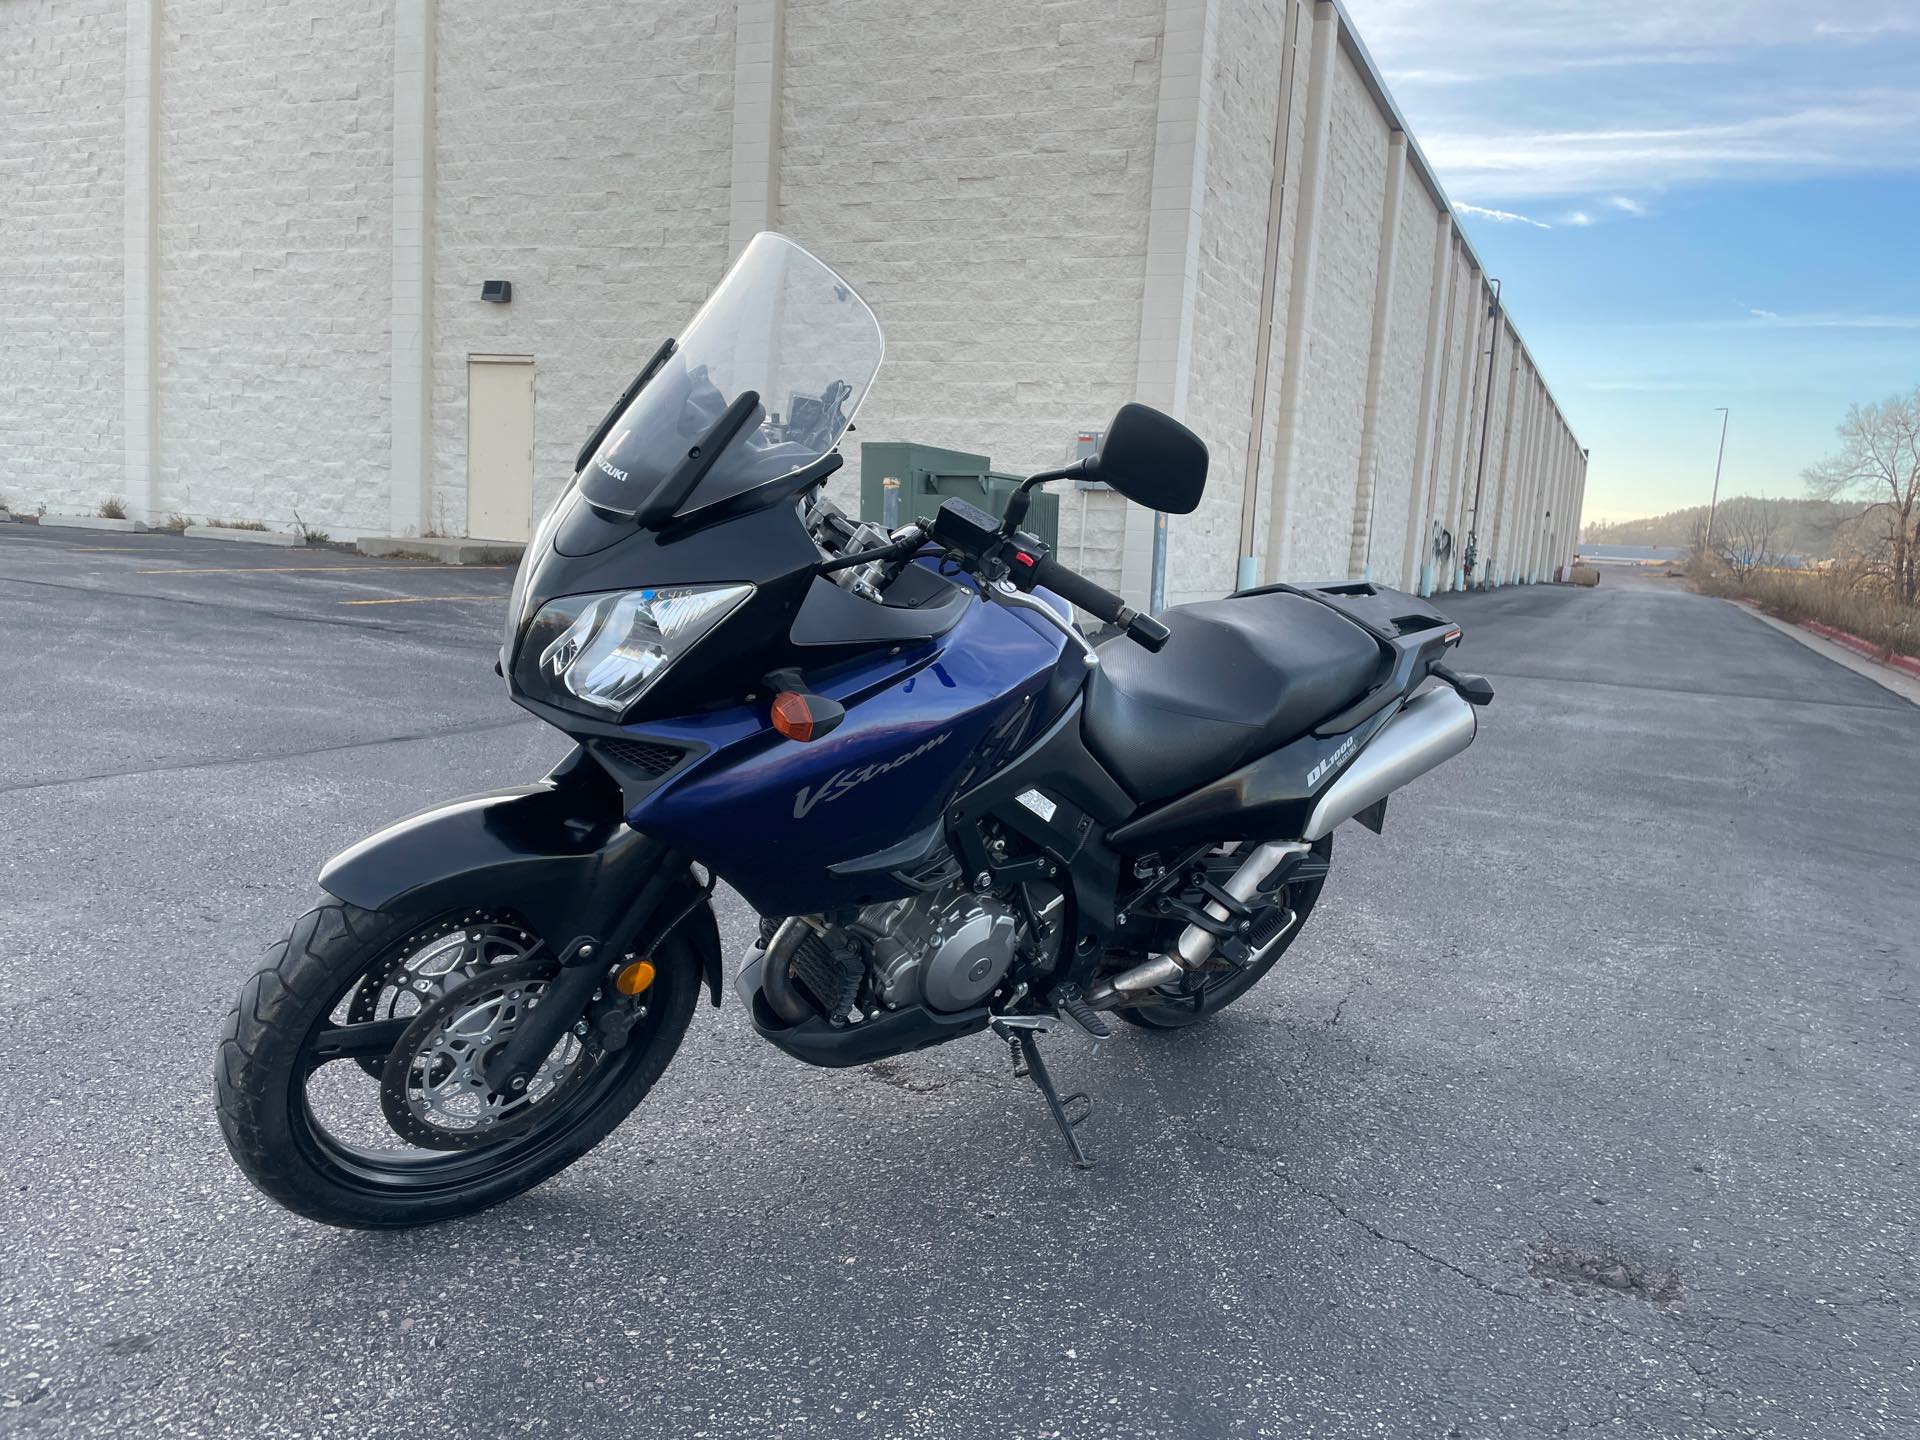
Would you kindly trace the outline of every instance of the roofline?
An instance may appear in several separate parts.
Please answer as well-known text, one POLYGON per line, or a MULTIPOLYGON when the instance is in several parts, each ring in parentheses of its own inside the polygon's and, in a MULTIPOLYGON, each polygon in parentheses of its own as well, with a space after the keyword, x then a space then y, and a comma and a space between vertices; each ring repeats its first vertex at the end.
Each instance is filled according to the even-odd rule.
MULTIPOLYGON (((1355 64, 1373 99, 1388 117, 1391 130, 1404 135, 1410 160, 1428 193, 1448 219, 1485 286, 1491 280, 1486 266, 1466 232, 1457 213, 1388 88, 1378 68, 1347 11, 1344 0, 1308 0, 1330 5, 1337 17, 1339 46, 1355 64)), ((1503 299, 1500 310, 1520 352, 1524 355, 1576 445, 1584 451, 1567 411, 1555 394, 1503 299)))

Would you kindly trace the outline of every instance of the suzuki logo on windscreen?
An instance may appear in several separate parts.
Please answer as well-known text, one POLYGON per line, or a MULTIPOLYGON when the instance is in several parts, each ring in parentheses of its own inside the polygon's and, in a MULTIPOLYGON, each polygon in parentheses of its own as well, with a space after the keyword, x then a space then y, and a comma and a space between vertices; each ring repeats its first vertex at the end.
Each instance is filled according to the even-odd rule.
MULTIPOLYGON (((629 472, 610 463, 603 455, 595 459, 595 466, 610 476, 624 483, 629 479, 629 472)), ((605 453, 613 453, 618 451, 629 437, 631 433, 629 429, 621 431, 605 449, 605 453)))
POLYGON ((793 812, 796 819, 803 819, 821 802, 840 798, 865 782, 895 769, 923 755, 944 742, 949 733, 944 732, 890 761, 841 770, 811 789, 803 787, 796 793, 793 812))

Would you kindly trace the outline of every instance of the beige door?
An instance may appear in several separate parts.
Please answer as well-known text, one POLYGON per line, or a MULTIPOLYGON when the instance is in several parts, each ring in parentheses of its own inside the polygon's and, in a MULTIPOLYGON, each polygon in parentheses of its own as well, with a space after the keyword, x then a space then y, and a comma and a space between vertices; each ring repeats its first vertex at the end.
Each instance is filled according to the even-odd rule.
POLYGON ((467 535, 473 538, 522 541, 529 539, 533 472, 534 406, 534 364, 531 356, 469 356, 468 492, 467 535))

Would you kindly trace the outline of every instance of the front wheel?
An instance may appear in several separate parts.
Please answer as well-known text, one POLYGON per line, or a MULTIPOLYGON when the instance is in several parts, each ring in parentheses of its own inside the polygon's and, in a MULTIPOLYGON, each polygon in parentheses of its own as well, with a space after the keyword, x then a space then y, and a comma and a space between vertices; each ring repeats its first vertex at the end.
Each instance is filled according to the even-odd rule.
POLYGON ((216 1099, 226 1143, 242 1171, 267 1196, 311 1219, 349 1228, 398 1228, 442 1221, 475 1212, 519 1194, 558 1172, 601 1141, 645 1096, 679 1047, 695 1005, 701 968, 690 944, 670 935, 651 958, 652 982, 631 997, 609 982, 592 1016, 553 1047, 522 1096, 493 1095, 483 1078, 483 1063, 542 1000, 559 970, 552 948, 510 916, 477 909, 413 917, 363 910, 328 897, 299 920, 245 984, 222 1029, 216 1071, 216 1099))

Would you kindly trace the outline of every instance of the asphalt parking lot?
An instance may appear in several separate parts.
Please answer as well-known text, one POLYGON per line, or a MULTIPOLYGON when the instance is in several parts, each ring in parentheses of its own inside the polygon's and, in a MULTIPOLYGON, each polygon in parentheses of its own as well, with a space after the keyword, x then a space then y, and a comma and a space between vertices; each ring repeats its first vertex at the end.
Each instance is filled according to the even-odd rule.
MULTIPOLYGON (((0 1163, 9 1196, 0 1280, 0 1431, 13 1434, 935 1436, 1911 1436, 1920 1432, 1916 1287, 1920 711, 1721 603, 1630 580, 1449 598, 1474 667, 1500 691, 1472 750, 1395 800, 1383 838, 1345 826, 1326 893, 1283 970, 1204 1030, 1051 1046, 1061 1086, 1094 1093, 1091 1174, 1067 1168, 1036 1099, 987 1038, 857 1071, 814 1072, 757 1041, 735 1005, 699 1012, 685 1049, 641 1111, 593 1155, 532 1195, 468 1222, 398 1236, 338 1233, 290 1217, 256 1196, 228 1162, 209 1102, 213 1035, 243 975, 308 901, 322 860, 383 821, 437 799, 536 775, 566 744, 509 703, 490 667, 509 571, 407 567, 339 554, 0 526, 0 1163)), ((720 917, 731 950, 747 945, 753 918, 733 899, 720 917)))

